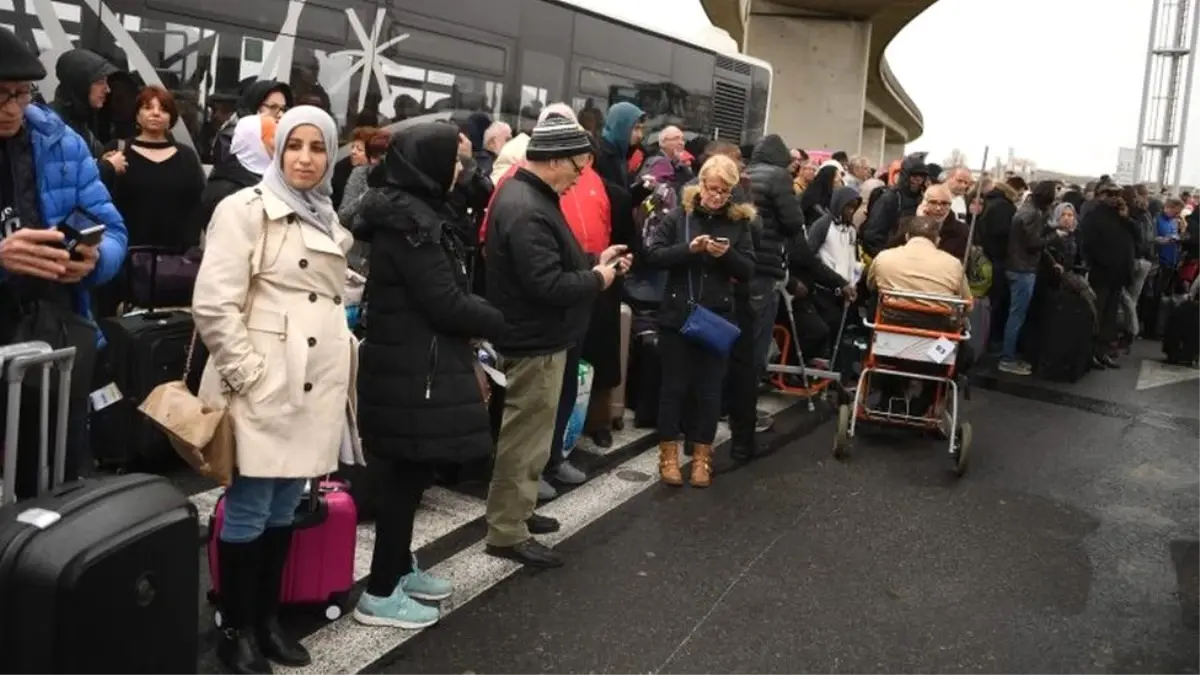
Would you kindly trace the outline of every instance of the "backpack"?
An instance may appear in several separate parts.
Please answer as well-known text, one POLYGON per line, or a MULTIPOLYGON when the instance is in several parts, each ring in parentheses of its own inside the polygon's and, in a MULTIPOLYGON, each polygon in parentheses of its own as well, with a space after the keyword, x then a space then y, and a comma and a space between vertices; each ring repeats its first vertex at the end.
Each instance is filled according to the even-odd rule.
MULTIPOLYGON (((634 219, 640 241, 643 248, 648 247, 651 234, 660 224, 665 216, 676 208, 679 202, 678 195, 672 183, 658 183, 650 195, 635 209, 634 219)), ((661 303, 667 279, 667 271, 649 270, 643 266, 635 265, 629 276, 625 279, 623 287, 626 298, 632 306, 643 308, 657 307, 661 303)))
POLYGON ((991 260, 983 253, 982 246, 971 246, 968 252, 965 269, 969 288, 975 299, 987 296, 993 282, 993 266, 991 260))

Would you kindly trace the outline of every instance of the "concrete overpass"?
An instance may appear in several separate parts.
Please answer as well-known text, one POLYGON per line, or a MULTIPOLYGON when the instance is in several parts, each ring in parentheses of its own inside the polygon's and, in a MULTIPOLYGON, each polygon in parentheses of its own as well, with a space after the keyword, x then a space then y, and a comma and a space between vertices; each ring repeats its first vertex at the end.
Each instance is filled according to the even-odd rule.
POLYGON ((915 140, 924 132, 921 113, 900 85, 884 58, 884 49, 904 26, 936 0, 700 0, 712 23, 730 34, 745 54, 770 61, 775 70, 768 132, 781 134, 790 145, 810 149, 826 148, 864 154, 879 166, 903 155, 904 144, 915 140))

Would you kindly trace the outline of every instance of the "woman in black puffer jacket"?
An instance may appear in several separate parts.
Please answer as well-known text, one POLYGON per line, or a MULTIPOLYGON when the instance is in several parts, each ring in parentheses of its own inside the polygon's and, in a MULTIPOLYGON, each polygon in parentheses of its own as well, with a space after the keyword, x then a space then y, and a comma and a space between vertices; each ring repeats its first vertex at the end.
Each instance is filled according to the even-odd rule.
POLYGON ((712 446, 720 413, 722 385, 729 357, 714 352, 679 333, 695 303, 734 322, 734 281, 746 283, 754 273, 754 253, 751 226, 756 214, 753 205, 731 202, 730 195, 741 179, 738 165, 728 157, 714 154, 701 169, 698 184, 684 188, 680 206, 662 220, 650 234, 645 253, 646 264, 669 271, 658 319, 662 382, 657 425, 660 439, 660 475, 668 485, 682 485, 682 476, 677 462, 683 407, 690 395, 696 401, 689 427, 693 433, 692 486, 705 487, 711 483, 712 446))
POLYGON ((371 188, 364 197, 355 236, 371 244, 369 281, 370 317, 360 355, 358 390, 359 429, 368 463, 367 471, 376 510, 376 537, 370 580, 354 615, 367 624, 417 629, 437 621, 437 609, 414 602, 412 598, 439 600, 451 594, 450 583, 421 572, 410 552, 414 518, 424 490, 432 484, 437 465, 470 463, 490 455, 492 444, 489 417, 475 370, 474 338, 493 339, 506 328, 503 314, 484 299, 469 292, 466 246, 448 200, 460 172, 457 128, 441 123, 424 123, 393 134, 380 167, 371 173, 371 188))

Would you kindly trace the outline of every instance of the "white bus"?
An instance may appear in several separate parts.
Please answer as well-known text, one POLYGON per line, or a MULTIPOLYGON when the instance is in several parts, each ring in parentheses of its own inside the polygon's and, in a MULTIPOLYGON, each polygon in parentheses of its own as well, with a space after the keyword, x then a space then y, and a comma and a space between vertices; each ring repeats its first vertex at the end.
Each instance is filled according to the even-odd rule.
POLYGON ((383 123, 429 116, 461 118, 482 111, 519 129, 529 129, 544 104, 562 100, 579 110, 629 100, 648 112, 650 132, 669 123, 681 127, 689 138, 724 138, 740 144, 757 141, 766 127, 772 76, 769 64, 690 39, 639 27, 629 20, 600 14, 574 0, 0 0, 0 21, 40 52, 51 76, 41 87, 45 99, 53 100, 55 60, 74 46, 98 51, 134 76, 128 87, 115 86, 108 112, 116 126, 132 123, 132 92, 139 84, 161 84, 174 93, 183 113, 175 137, 203 151, 212 126, 205 111, 225 105, 251 78, 271 78, 289 82, 298 101, 318 99, 327 104, 346 134, 364 120, 383 123))

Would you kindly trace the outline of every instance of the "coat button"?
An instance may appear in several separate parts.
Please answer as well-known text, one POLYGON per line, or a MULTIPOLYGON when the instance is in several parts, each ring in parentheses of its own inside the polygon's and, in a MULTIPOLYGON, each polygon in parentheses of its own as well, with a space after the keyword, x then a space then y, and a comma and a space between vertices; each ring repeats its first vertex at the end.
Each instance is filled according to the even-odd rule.
POLYGON ((342 300, 340 296, 334 296, 333 301, 336 305, 340 305, 342 302, 342 300))
POLYGON ((317 301, 318 297, 316 293, 310 293, 308 297, 309 301, 313 303, 317 301))
POLYGON ((286 220, 288 224, 295 224, 297 220, 296 216, 293 214, 289 214, 286 220))
POLYGON ((311 337, 307 339, 307 343, 309 347, 315 347, 317 343, 317 342, 316 338, 311 337))
POLYGON ((309 392, 313 389, 313 384, 311 383, 305 383, 303 388, 305 392, 309 392))
POLYGON ((308 263, 307 259, 300 259, 298 264, 301 269, 304 269, 308 267, 308 263))

